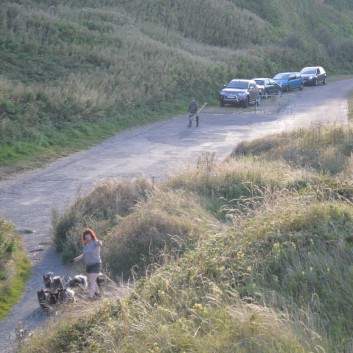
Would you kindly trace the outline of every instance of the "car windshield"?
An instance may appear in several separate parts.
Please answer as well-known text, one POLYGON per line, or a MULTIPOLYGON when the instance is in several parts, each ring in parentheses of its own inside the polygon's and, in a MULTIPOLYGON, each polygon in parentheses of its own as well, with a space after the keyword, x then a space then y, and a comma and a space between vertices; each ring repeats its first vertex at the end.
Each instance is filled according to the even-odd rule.
POLYGON ((274 78, 276 80, 285 80, 289 78, 290 77, 290 73, 281 73, 277 74, 274 78))
POLYGON ((227 86, 227 88, 243 89, 247 89, 248 87, 248 82, 246 81, 242 81, 232 80, 227 86))
POLYGON ((300 73, 305 74, 315 74, 316 72, 316 68, 308 68, 306 69, 302 69, 300 73))
POLYGON ((255 80, 255 82, 259 85, 264 85, 265 84, 264 80, 255 80))

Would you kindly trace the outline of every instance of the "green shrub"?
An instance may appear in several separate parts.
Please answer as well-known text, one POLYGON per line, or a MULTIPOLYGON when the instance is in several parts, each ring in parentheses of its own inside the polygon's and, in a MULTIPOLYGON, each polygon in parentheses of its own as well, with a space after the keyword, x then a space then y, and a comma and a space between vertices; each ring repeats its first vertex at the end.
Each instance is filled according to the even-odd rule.
POLYGON ((23 292, 25 283, 30 274, 30 262, 24 251, 22 240, 19 235, 15 230, 14 225, 1 218, 0 219, 0 319, 4 318, 10 311, 12 307, 20 298, 23 292))

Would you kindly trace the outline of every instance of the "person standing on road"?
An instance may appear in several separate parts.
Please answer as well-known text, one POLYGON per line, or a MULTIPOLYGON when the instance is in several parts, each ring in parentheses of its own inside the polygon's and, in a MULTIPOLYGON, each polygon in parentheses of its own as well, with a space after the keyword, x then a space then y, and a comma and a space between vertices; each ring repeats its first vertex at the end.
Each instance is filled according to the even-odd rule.
POLYGON ((99 288, 97 284, 97 275, 101 272, 102 262, 100 255, 100 249, 102 245, 102 241, 98 240, 97 236, 93 230, 87 227, 83 232, 82 237, 83 250, 82 254, 74 258, 74 262, 84 259, 86 266, 86 271, 88 275, 89 279, 89 284, 90 288, 89 293, 89 299, 93 301, 95 296, 100 296, 99 288))
POLYGON ((189 123, 188 127, 192 127, 193 118, 196 116, 196 126, 197 128, 199 124, 198 109, 198 104, 196 101, 194 97, 192 97, 189 106, 188 110, 189 116, 189 123))

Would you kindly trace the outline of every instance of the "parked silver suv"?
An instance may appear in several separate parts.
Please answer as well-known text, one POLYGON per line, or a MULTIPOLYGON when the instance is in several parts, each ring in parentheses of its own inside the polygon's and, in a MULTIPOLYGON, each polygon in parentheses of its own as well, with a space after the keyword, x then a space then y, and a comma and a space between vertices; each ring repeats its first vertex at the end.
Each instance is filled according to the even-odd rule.
POLYGON ((247 108, 249 104, 258 104, 259 100, 258 101, 259 95, 259 88, 254 80, 238 79, 232 79, 228 84, 224 86, 219 95, 219 100, 221 108, 226 104, 241 104, 245 108, 247 108))
POLYGON ((306 85, 313 85, 315 86, 319 84, 319 83, 326 84, 327 80, 327 76, 325 71, 322 67, 318 66, 313 66, 315 67, 304 67, 300 72, 300 73, 303 78, 305 86, 306 85))

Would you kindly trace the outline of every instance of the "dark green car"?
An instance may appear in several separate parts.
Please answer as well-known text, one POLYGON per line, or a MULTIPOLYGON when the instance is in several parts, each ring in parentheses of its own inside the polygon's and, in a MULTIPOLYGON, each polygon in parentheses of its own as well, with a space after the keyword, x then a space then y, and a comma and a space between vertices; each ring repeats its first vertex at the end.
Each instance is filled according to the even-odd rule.
POLYGON ((267 98, 273 95, 277 95, 281 94, 282 90, 281 91, 281 86, 272 79, 270 78, 254 78, 253 80, 255 81, 259 89, 261 98, 267 98))

